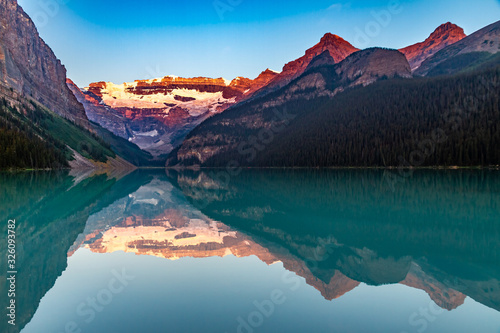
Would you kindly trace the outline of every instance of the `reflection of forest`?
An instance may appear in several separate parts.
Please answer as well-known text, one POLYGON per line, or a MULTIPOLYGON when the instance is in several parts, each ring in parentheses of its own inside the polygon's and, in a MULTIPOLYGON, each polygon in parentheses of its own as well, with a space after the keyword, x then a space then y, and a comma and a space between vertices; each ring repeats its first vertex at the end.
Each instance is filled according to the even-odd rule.
MULTIPOLYGON (((451 289, 461 292, 490 307, 500 310, 500 224, 498 218, 500 203, 500 171, 471 171, 467 170, 445 171, 419 170, 392 189, 388 184, 383 170, 330 170, 316 171, 294 170, 252 170, 231 178, 215 177, 217 171, 209 173, 171 174, 170 178, 183 192, 193 204, 209 217, 247 234, 261 244, 268 243, 284 249, 306 263, 316 278, 327 284, 337 271, 354 280, 376 285, 404 281, 407 285, 418 284, 414 279, 407 279, 408 271, 414 275, 430 275, 433 282, 426 281, 426 289, 451 289), (310 263, 318 247, 325 247, 331 252, 325 260, 310 263)), ((455 293, 446 292, 441 302, 445 308, 453 307, 449 301, 455 293)))
MULTIPOLYGON (((67 172, 40 172, 0 173, 0 216, 15 218, 17 222, 17 253, 16 257, 18 270, 16 285, 16 297, 17 311, 16 326, 7 325, 6 321, 1 321, 0 332, 18 332, 30 321, 38 306, 40 300, 54 284, 57 278, 67 266, 67 252, 77 236, 83 231, 88 217, 118 199, 124 192, 129 193, 136 190, 139 184, 127 181, 128 176, 119 180, 105 174, 86 178, 70 176, 67 172)), ((9 301, 5 293, 1 291, 0 302, 2 308, 9 301)), ((6 238, 0 238, 0 249, 6 249, 6 238)), ((0 259, 0 267, 6 267, 6 256, 2 255, 0 259)), ((5 235, 7 224, 1 224, 1 233, 5 235)), ((1 271, 0 278, 5 282, 5 271, 1 271)), ((134 180, 139 181, 134 175, 134 180)))

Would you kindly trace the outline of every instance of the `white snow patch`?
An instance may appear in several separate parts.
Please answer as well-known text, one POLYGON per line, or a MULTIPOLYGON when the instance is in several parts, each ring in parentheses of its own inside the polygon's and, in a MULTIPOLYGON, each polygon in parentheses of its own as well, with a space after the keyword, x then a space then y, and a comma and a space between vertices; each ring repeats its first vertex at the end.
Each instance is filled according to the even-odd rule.
POLYGON ((154 131, 146 132, 135 132, 133 133, 137 136, 143 136, 154 137, 159 135, 159 134, 157 130, 152 130, 154 131))

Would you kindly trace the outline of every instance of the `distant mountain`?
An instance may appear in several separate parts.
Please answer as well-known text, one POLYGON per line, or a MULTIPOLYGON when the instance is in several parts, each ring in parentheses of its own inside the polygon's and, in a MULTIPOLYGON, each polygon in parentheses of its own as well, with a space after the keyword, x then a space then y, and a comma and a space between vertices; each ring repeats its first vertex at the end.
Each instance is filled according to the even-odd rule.
POLYGON ((261 167, 394 166, 405 165, 424 166, 449 166, 500 165, 500 156, 495 148, 500 142, 495 124, 500 120, 494 106, 498 93, 496 86, 500 65, 500 21, 467 37, 458 26, 447 22, 435 30, 427 40, 398 51, 373 48, 355 52, 339 63, 329 50, 320 51, 328 45, 345 46, 347 42, 334 35, 327 34, 319 44, 306 52, 306 56, 285 66, 283 71, 250 98, 205 121, 188 135, 181 146, 172 152, 167 161, 167 166, 186 166, 223 167, 230 165, 261 167), (447 139, 418 161, 415 157, 415 145, 433 134, 432 130, 450 127, 442 115, 462 109, 474 115, 474 122, 461 118, 459 126, 454 126, 447 139), (448 75, 467 70, 469 72, 453 77, 401 80, 396 78, 413 78, 408 58, 417 74, 431 76, 448 75), (467 104, 470 99, 476 100, 473 105, 467 104), (293 74, 302 71, 295 79, 293 74))
POLYGON ((69 79, 67 84, 80 102, 84 105, 88 118, 118 136, 128 140, 158 158, 168 153, 179 144, 190 131, 204 120, 213 115, 219 113, 238 102, 247 94, 259 89, 275 77, 277 73, 267 69, 254 80, 238 77, 231 81, 220 78, 214 79, 201 77, 193 78, 181 78, 173 76, 167 76, 159 79, 145 80, 138 80, 132 83, 124 83, 119 85, 108 82, 91 83, 88 88, 80 89, 69 79))
POLYGON ((311 98, 307 96, 281 104, 267 105, 263 102, 229 110, 223 114, 207 121, 194 130, 177 151, 171 155, 170 165, 182 164, 223 167, 232 166, 276 167, 324 167, 341 166, 345 167, 452 166, 500 166, 500 132, 497 125, 500 121, 498 110, 498 82, 500 78, 500 66, 490 70, 443 78, 400 80, 385 80, 366 87, 357 87, 331 97, 326 95, 311 98))
POLYGON ((314 108, 318 100, 331 98, 345 90, 357 86, 365 86, 381 80, 397 77, 407 78, 411 77, 410 67, 404 55, 396 50, 373 48, 354 53, 338 64, 328 65, 333 61, 324 53, 310 60, 313 66, 299 77, 286 86, 275 92, 254 100, 249 103, 242 104, 209 119, 194 130, 177 150, 172 153, 168 161, 169 165, 184 164, 209 164, 221 154, 238 154, 239 146, 250 134, 264 128, 270 128, 283 125, 284 119, 273 119, 274 109, 282 110, 289 104, 297 105, 308 104, 310 108, 314 108))
POLYGON ((410 64, 412 71, 416 70, 425 60, 447 46, 457 42, 466 37, 463 28, 449 22, 440 26, 423 42, 406 47, 400 50, 407 58, 410 64))
POLYGON ((460 71, 464 69, 473 67, 492 60, 492 55, 497 54, 500 50, 500 21, 496 22, 441 50, 423 62, 421 66, 414 73, 421 76, 431 75, 452 74, 460 71))
POLYGON ((149 80, 137 80, 131 83, 115 84, 108 82, 91 83, 88 87, 80 89, 69 80, 68 85, 78 99, 84 106, 89 119, 118 136, 130 141, 159 159, 181 144, 187 134, 206 119, 236 104, 274 91, 286 85, 299 76, 309 67, 312 60, 323 53, 330 55, 329 63, 337 63, 358 50, 339 36, 327 33, 320 42, 308 50, 304 56, 285 65, 281 73, 266 69, 255 80, 239 77, 231 81, 223 79, 197 78, 182 78, 171 76, 149 80))
POLYGON ((56 57, 50 48, 40 37, 34 23, 18 4, 16 0, 0 0, 0 96, 11 97, 15 94, 19 94, 30 97, 59 115, 87 129, 91 129, 83 107, 75 98, 66 85, 66 69, 56 57))

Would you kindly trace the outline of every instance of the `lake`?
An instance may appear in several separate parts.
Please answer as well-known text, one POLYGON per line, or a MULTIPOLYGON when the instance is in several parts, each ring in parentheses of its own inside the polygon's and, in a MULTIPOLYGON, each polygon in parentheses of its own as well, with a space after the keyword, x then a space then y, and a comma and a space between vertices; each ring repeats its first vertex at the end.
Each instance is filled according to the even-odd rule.
POLYGON ((394 332, 402 333, 445 332, 500 333, 500 172, 493 170, 422 170, 400 173, 396 170, 248 170, 231 175, 222 170, 190 171, 139 170, 128 174, 80 174, 75 171, 0 173, 0 215, 3 221, 0 241, 2 290, 0 300, 3 311, 0 331, 29 333, 100 332, 394 332), (8 230, 15 231, 15 261, 8 257, 8 230), (15 299, 15 326, 9 324, 9 305, 15 299), (14 284, 16 297, 8 295, 14 284))

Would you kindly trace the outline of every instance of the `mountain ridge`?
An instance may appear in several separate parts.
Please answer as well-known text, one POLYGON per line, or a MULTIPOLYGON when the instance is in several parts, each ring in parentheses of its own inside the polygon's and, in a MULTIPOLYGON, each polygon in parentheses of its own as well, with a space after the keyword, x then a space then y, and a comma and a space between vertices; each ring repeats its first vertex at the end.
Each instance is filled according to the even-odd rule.
POLYGON ((443 24, 436 28, 426 40, 406 47, 399 50, 407 57, 413 72, 428 58, 432 56, 440 50, 465 38, 466 36, 462 28, 448 21, 447 23, 443 24))
POLYGON ((421 76, 426 76, 433 68, 450 59, 461 55, 470 54, 475 54, 483 52, 494 54, 498 53, 500 50, 500 21, 497 21, 479 30, 455 43, 444 48, 423 62, 421 66, 415 71, 415 74, 421 76))

